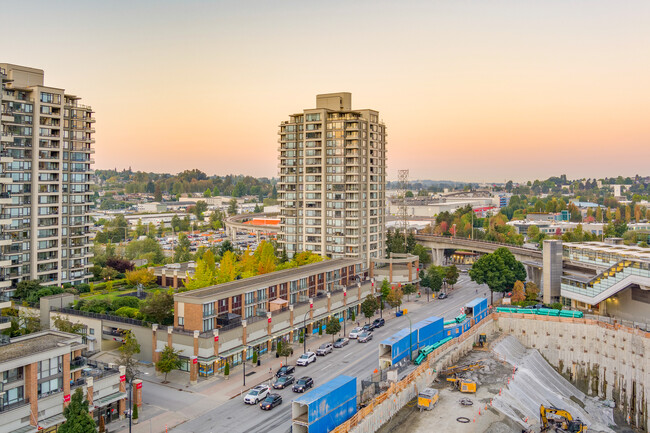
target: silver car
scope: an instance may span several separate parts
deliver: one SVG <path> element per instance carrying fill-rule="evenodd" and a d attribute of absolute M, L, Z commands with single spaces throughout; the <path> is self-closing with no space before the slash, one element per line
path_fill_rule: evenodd
<path fill-rule="evenodd" d="M 333 348 L 333 347 L 332 343 L 327 343 L 322 345 L 317 349 L 316 354 L 318 356 L 324 356 L 332 352 Z"/>
<path fill-rule="evenodd" d="M 358 335 L 358 342 L 361 343 L 365 343 L 369 341 L 373 338 L 373 334 L 370 332 L 365 332 Z"/>

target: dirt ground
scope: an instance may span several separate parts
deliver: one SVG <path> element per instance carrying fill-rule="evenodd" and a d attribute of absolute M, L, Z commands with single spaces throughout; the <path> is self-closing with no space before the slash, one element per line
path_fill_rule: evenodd
<path fill-rule="evenodd" d="M 434 383 L 431 387 L 438 390 L 440 397 L 436 406 L 433 410 L 420 412 L 415 398 L 388 423 L 379 430 L 380 433 L 428 433 L 432 431 L 467 433 L 483 432 L 490 433 L 521 433 L 522 427 L 513 422 L 507 417 L 495 409 L 491 407 L 491 400 L 507 383 L 512 374 L 512 366 L 496 359 L 490 351 L 472 351 L 458 363 L 469 364 L 483 359 L 484 367 L 466 374 L 466 377 L 473 379 L 479 383 L 476 394 L 461 393 L 456 390 L 452 390 L 446 381 Z M 470 406 L 463 406 L 459 401 L 463 398 L 468 398 L 474 403 Z M 470 421 L 464 423 L 456 420 L 461 416 Z"/>

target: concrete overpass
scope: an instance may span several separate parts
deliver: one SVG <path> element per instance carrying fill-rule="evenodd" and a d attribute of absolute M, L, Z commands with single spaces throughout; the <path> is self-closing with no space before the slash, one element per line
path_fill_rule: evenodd
<path fill-rule="evenodd" d="M 542 262 L 542 251 L 503 243 L 446 236 L 415 234 L 416 241 L 423 246 L 431 249 L 433 263 L 438 266 L 443 265 L 444 249 L 460 249 L 483 253 L 493 253 L 497 248 L 506 247 L 511 251 L 517 260 L 523 263 L 526 267 L 529 279 L 533 281 L 541 288 Z"/>
<path fill-rule="evenodd" d="M 250 221 L 256 218 L 270 218 L 277 217 L 277 214 L 256 213 L 252 214 L 240 214 L 228 217 L 224 222 L 226 234 L 231 239 L 235 240 L 237 231 L 252 232 L 256 234 L 258 241 L 261 233 L 276 233 L 280 230 L 279 226 L 258 225 L 250 224 L 244 224 L 248 221 Z"/>

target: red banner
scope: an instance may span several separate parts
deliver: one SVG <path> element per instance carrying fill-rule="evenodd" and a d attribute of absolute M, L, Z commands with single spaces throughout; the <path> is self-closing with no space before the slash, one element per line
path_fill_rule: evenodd
<path fill-rule="evenodd" d="M 64 402 L 70 402 L 71 398 L 71 396 L 69 393 L 68 395 L 64 395 Z"/>
<path fill-rule="evenodd" d="M 271 323 L 272 321 L 272 319 L 270 318 L 268 318 L 268 323 Z"/>
<path fill-rule="evenodd" d="M 125 375 L 121 375 L 120 378 L 120 382 L 125 382 L 126 380 L 126 379 Z"/>
<path fill-rule="evenodd" d="M 345 292 L 344 291 L 343 296 L 346 297 L 347 293 Z"/>
<path fill-rule="evenodd" d="M 136 389 L 141 389 L 142 387 L 142 382 L 140 382 L 136 384 Z"/>
<path fill-rule="evenodd" d="M 215 342 L 218 342 L 219 340 L 219 336 L 215 336 L 214 339 Z"/>
<path fill-rule="evenodd" d="M 193 360 L 193 364 L 197 364 L 198 362 L 198 358 L 194 358 Z"/>
<path fill-rule="evenodd" d="M 310 309 L 313 308 L 313 304 L 311 302 L 310 305 Z"/>

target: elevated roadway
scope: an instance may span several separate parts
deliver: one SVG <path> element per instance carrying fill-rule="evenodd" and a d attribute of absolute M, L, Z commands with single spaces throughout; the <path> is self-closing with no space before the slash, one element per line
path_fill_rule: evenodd
<path fill-rule="evenodd" d="M 224 222 L 226 234 L 232 239 L 235 239 L 237 231 L 254 232 L 258 238 L 258 241 L 261 233 L 277 233 L 280 229 L 279 225 L 275 226 L 263 225 L 247 224 L 245 223 L 256 218 L 270 218 L 277 217 L 277 214 L 254 213 L 252 214 L 240 214 L 227 217 Z"/>

